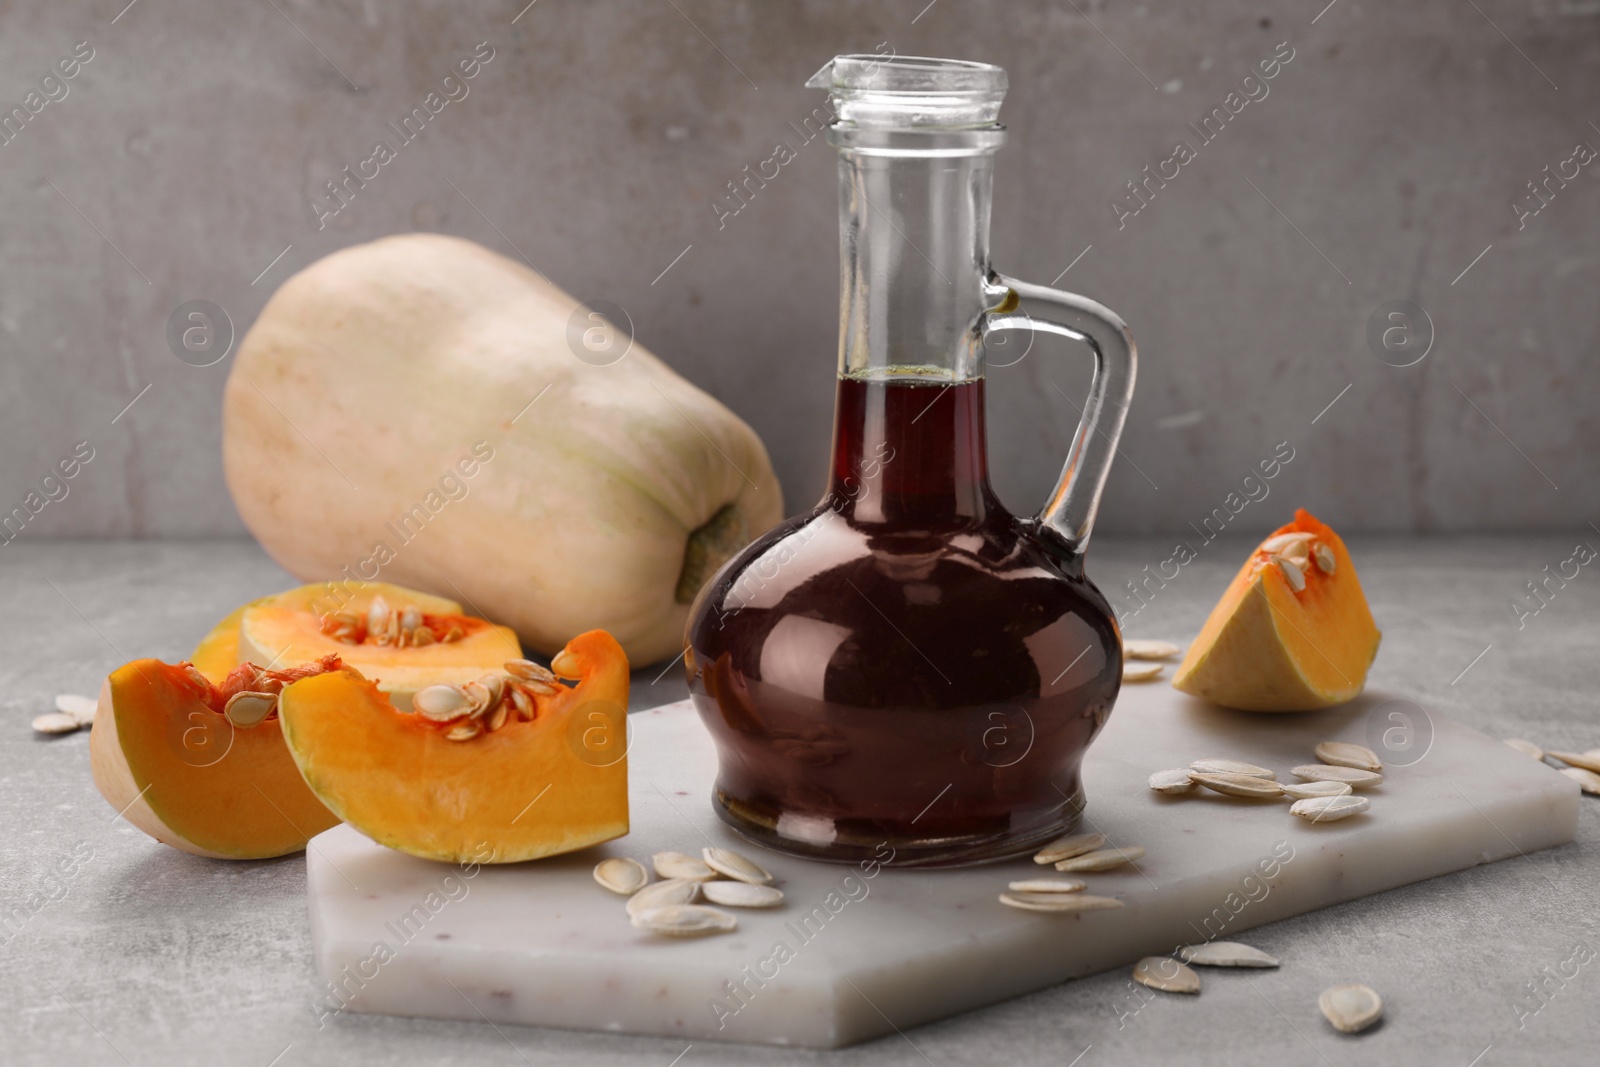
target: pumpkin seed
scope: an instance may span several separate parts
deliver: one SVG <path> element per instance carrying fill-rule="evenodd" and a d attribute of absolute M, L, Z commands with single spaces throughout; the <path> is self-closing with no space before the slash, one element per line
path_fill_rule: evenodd
<path fill-rule="evenodd" d="M 1258 546 L 1258 551 L 1264 551 L 1270 554 L 1282 552 L 1294 544 L 1304 544 L 1312 540 L 1314 534 L 1306 532 L 1288 532 L 1268 538 Z"/>
<path fill-rule="evenodd" d="M 367 632 L 382 643 L 382 638 L 386 633 L 391 615 L 391 611 L 385 599 L 381 595 L 374 598 L 369 605 L 366 618 Z"/>
<path fill-rule="evenodd" d="M 1200 979 L 1198 974 L 1188 966 L 1170 957 L 1146 957 L 1137 962 L 1133 970 L 1133 978 L 1145 986 L 1164 992 L 1187 994 L 1198 994 L 1200 990 Z"/>
<path fill-rule="evenodd" d="M 1156 772 L 1148 780 L 1149 788 L 1159 793 L 1174 795 L 1189 793 L 1194 790 L 1195 784 L 1190 775 L 1190 770 L 1181 768 Z"/>
<path fill-rule="evenodd" d="M 93 723 L 97 708 L 97 701 L 88 697 L 74 694 L 60 694 L 55 697 L 54 702 L 57 711 L 70 716 L 81 726 L 87 726 Z"/>
<path fill-rule="evenodd" d="M 1337 559 L 1332 549 L 1326 543 L 1318 543 L 1311 549 L 1311 554 L 1319 570 L 1330 575 L 1336 572 Z"/>
<path fill-rule="evenodd" d="M 711 903 L 734 907 L 763 908 L 776 906 L 784 901 L 784 893 L 775 887 L 748 883 L 740 881 L 708 881 L 701 884 L 701 895 Z"/>
<path fill-rule="evenodd" d="M 593 877 L 602 887 L 616 894 L 631 897 L 649 882 L 649 873 L 641 864 L 631 858 L 621 857 L 610 857 L 597 864 L 593 871 Z"/>
<path fill-rule="evenodd" d="M 1080 879 L 1070 878 L 1032 878 L 1012 881 L 1008 886 L 1009 891 L 1020 893 L 1075 893 L 1083 891 L 1087 883 Z"/>
<path fill-rule="evenodd" d="M 228 700 L 224 708 L 224 714 L 235 727 L 249 727 L 254 726 L 265 720 L 277 707 L 277 696 L 270 693 L 245 691 L 236 694 Z"/>
<path fill-rule="evenodd" d="M 632 925 L 637 928 L 672 937 L 696 937 L 735 930 L 737 926 L 736 916 L 719 909 L 701 905 L 685 904 L 655 908 L 638 912 L 631 916 Z"/>
<path fill-rule="evenodd" d="M 556 682 L 556 675 L 548 669 L 533 661 L 525 659 L 514 659 L 505 662 L 503 666 L 508 673 L 519 680 L 541 682 L 548 684 Z"/>
<path fill-rule="evenodd" d="M 1124 906 L 1122 901 L 1115 898 L 1077 893 L 1039 892 L 1006 892 L 999 895 L 999 900 L 1006 905 L 1023 910 L 1038 912 L 1065 913 L 1118 909 Z"/>
<path fill-rule="evenodd" d="M 1370 806 L 1368 798 L 1351 795 L 1334 795 L 1296 800 L 1290 807 L 1291 814 L 1314 823 L 1328 821 L 1335 821 L 1366 812 Z"/>
<path fill-rule="evenodd" d="M 450 643 L 461 640 L 465 637 L 464 631 L 457 625 L 452 625 L 440 640 L 444 643 Z"/>
<path fill-rule="evenodd" d="M 1323 1014 L 1336 1029 L 1344 1033 L 1357 1033 L 1373 1025 L 1382 1016 L 1382 1001 L 1378 994 L 1368 986 L 1355 983 L 1334 986 L 1326 990 L 1319 996 L 1318 1005 Z"/>
<path fill-rule="evenodd" d="M 1126 659 L 1160 661 L 1169 660 L 1178 656 L 1181 650 L 1177 645 L 1162 640 L 1142 639 L 1125 639 L 1123 643 L 1124 655 Z"/>
<path fill-rule="evenodd" d="M 1545 755 L 1544 750 L 1537 745 L 1529 741 L 1514 738 L 1502 741 L 1505 745 L 1534 759 L 1542 761 Z"/>
<path fill-rule="evenodd" d="M 508 719 L 512 705 L 507 702 L 502 702 L 484 717 L 484 724 L 486 732 L 493 732 L 504 726 Z"/>
<path fill-rule="evenodd" d="M 712 846 L 708 846 L 702 849 L 702 857 L 707 866 L 713 870 L 735 880 L 760 885 L 767 885 L 773 883 L 774 877 L 763 868 L 737 852 Z"/>
<path fill-rule="evenodd" d="M 1271 556 L 1272 562 L 1277 565 L 1291 589 L 1297 593 L 1305 589 L 1304 571 L 1300 566 L 1290 559 L 1282 555 L 1275 554 Z"/>
<path fill-rule="evenodd" d="M 1203 966 L 1249 968 L 1276 968 L 1281 964 L 1277 958 L 1246 944 L 1229 941 L 1216 941 L 1198 945 L 1184 946 L 1179 952 L 1180 958 L 1187 963 Z"/>
<path fill-rule="evenodd" d="M 74 732 L 83 727 L 72 715 L 62 712 L 52 712 L 36 716 L 32 721 L 32 729 L 39 733 L 49 735 L 59 735 Z"/>
<path fill-rule="evenodd" d="M 1376 753 L 1362 745 L 1336 741 L 1322 741 L 1315 746 L 1315 755 L 1322 764 L 1351 767 L 1374 772 L 1383 770 L 1383 765 Z"/>
<path fill-rule="evenodd" d="M 448 741 L 461 742 L 471 740 L 482 733 L 482 727 L 477 719 L 468 718 L 447 729 L 443 735 Z"/>
<path fill-rule="evenodd" d="M 469 714 L 476 717 L 487 711 L 491 704 L 491 690 L 481 681 L 469 681 L 459 686 L 468 703 Z"/>
<path fill-rule="evenodd" d="M 682 879 L 669 879 L 647 885 L 633 894 L 626 904 L 626 909 L 630 915 L 657 908 L 679 905 L 691 904 L 699 898 L 700 883 Z"/>
<path fill-rule="evenodd" d="M 1348 795 L 1353 791 L 1349 783 L 1330 781 L 1313 781 L 1311 782 L 1293 782 L 1279 783 L 1284 794 L 1294 799 L 1299 800 L 1321 797 L 1330 797 Z"/>
<path fill-rule="evenodd" d="M 1207 758 L 1192 762 L 1189 767 L 1193 770 L 1208 773 L 1217 773 L 1243 775 L 1270 780 L 1276 780 L 1275 771 L 1248 763 L 1229 759 L 1215 758 Z"/>
<path fill-rule="evenodd" d="M 413 697 L 413 708 L 425 718 L 437 722 L 451 722 L 471 714 L 473 710 L 472 702 L 462 688 L 451 685 L 439 684 L 426 687 L 416 692 Z"/>
<path fill-rule="evenodd" d="M 707 882 L 717 877 L 717 873 L 701 859 L 682 852 L 668 850 L 655 853 L 652 857 L 652 865 L 657 875 L 665 879 L 681 879 L 698 882 Z"/>
<path fill-rule="evenodd" d="M 1125 661 L 1122 670 L 1122 681 L 1133 683 L 1151 681 L 1160 676 L 1163 666 L 1159 663 L 1138 663 Z"/>
<path fill-rule="evenodd" d="M 1290 773 L 1305 781 L 1327 781 L 1344 782 L 1356 789 L 1379 785 L 1383 782 L 1383 776 L 1378 773 L 1357 768 L 1320 764 L 1296 766 Z"/>
<path fill-rule="evenodd" d="M 1038 864 L 1049 864 L 1094 851 L 1101 848 L 1107 841 L 1101 833 L 1080 833 L 1060 838 L 1047 845 L 1034 856 L 1034 862 Z"/>
<path fill-rule="evenodd" d="M 487 693 L 487 702 L 481 711 L 496 707 L 503 699 L 505 688 L 505 680 L 502 676 L 491 674 L 485 674 L 478 679 L 478 684 L 482 686 Z"/>
<path fill-rule="evenodd" d="M 1140 859 L 1147 853 L 1143 847 L 1132 846 L 1127 847 L 1099 850 L 1078 855 L 1058 862 L 1054 865 L 1057 871 L 1066 872 L 1088 872 L 1109 870 Z"/>
<path fill-rule="evenodd" d="M 1310 569 L 1310 553 L 1307 541 L 1297 541 L 1286 548 L 1279 554 L 1300 568 L 1303 572 Z"/>
<path fill-rule="evenodd" d="M 1587 770 L 1594 773 L 1600 773 L 1600 758 L 1591 755 L 1558 751 L 1551 750 L 1546 754 L 1570 766 Z"/>
<path fill-rule="evenodd" d="M 1218 793 L 1241 798 L 1274 798 L 1282 795 L 1283 789 L 1277 782 L 1245 774 L 1207 773 L 1195 771 L 1191 773 L 1192 780 L 1198 784 Z"/>
<path fill-rule="evenodd" d="M 521 685 L 513 684 L 508 687 L 511 700 L 516 711 L 519 721 L 530 721 L 536 718 L 536 705 Z"/>
<path fill-rule="evenodd" d="M 1585 768 L 1575 767 L 1563 768 L 1560 772 L 1578 783 L 1583 793 L 1594 795 L 1600 795 L 1600 774 Z"/>

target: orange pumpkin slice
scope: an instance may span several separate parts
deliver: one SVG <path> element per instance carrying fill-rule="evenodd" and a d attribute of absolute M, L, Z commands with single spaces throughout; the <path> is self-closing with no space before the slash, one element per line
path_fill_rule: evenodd
<path fill-rule="evenodd" d="M 1258 545 L 1221 598 L 1177 670 L 1172 683 L 1179 690 L 1231 708 L 1256 711 L 1296 711 L 1329 707 L 1351 700 L 1361 692 L 1381 639 L 1345 544 L 1334 531 L 1301 508 L 1293 520 Z"/>
<path fill-rule="evenodd" d="M 306 786 L 286 748 L 270 699 L 250 699 L 251 692 L 269 697 L 284 684 L 317 672 L 338 671 L 337 660 L 279 672 L 259 672 L 250 665 L 241 666 L 223 688 L 215 686 L 188 663 L 173 665 L 148 658 L 131 662 L 111 674 L 103 685 L 90 740 L 92 774 L 97 787 L 113 808 L 155 840 L 197 855 L 230 859 L 268 858 L 301 851 L 309 838 L 338 822 Z M 227 714 L 229 699 L 242 692 L 243 696 Z"/>
<path fill-rule="evenodd" d="M 626 713 L 630 672 L 625 652 L 609 633 L 592 630 L 575 638 L 551 661 L 555 675 L 521 682 L 509 670 L 539 671 L 522 660 L 495 676 L 496 698 L 445 720 L 437 708 L 453 700 L 445 686 L 420 695 L 417 711 L 401 711 L 373 683 L 345 673 L 322 674 L 288 686 L 280 701 L 285 740 L 309 788 L 344 821 L 382 845 L 435 861 L 510 863 L 572 851 L 626 834 L 629 828 L 626 753 Z M 517 692 L 528 702 L 518 714 Z M 472 697 L 471 685 L 453 691 Z M 554 677 L 578 680 L 574 687 Z"/>

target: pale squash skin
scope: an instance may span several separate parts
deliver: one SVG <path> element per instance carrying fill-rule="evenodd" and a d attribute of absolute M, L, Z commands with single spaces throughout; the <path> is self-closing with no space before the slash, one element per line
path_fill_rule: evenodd
<path fill-rule="evenodd" d="M 464 239 L 412 233 L 357 246 L 327 256 L 283 283 L 239 346 L 225 391 L 223 449 L 226 478 L 244 523 L 279 564 L 305 582 L 347 577 L 393 582 L 461 600 L 469 613 L 514 627 L 527 647 L 552 655 L 574 634 L 595 628 L 613 632 L 632 662 L 646 664 L 679 654 L 691 599 L 678 588 L 691 535 L 729 505 L 739 543 L 711 560 L 714 565 L 783 518 L 781 491 L 764 447 L 749 426 L 637 344 L 607 367 L 577 359 L 566 338 L 578 302 L 523 265 Z M 429 518 L 407 543 L 392 526 L 416 504 Z M 436 490 L 447 474 L 466 487 L 466 497 L 452 500 Z M 456 467 L 477 460 L 472 477 Z"/>

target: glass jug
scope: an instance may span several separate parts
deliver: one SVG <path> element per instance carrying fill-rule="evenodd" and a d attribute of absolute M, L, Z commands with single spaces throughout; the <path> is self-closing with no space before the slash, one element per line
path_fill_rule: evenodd
<path fill-rule="evenodd" d="M 999 66 L 947 60 L 866 55 L 838 57 L 807 84 L 830 90 L 836 117 L 827 134 L 839 151 L 841 235 L 841 330 L 830 486 L 817 507 L 767 533 L 732 560 L 703 588 L 690 615 L 685 658 L 693 702 L 717 745 L 720 768 L 712 800 L 721 817 L 746 836 L 778 851 L 838 861 L 892 858 L 895 866 L 954 866 L 1022 855 L 1077 825 L 1084 805 L 1079 762 L 1110 712 L 1121 682 L 1121 636 L 1108 602 L 1084 575 L 1083 553 L 1135 383 L 1136 349 L 1123 321 L 1093 300 L 996 274 L 987 256 L 992 167 L 1005 130 L 996 120 L 1008 79 Z M 1061 478 L 1037 518 L 1019 520 L 1001 505 L 987 483 L 983 340 L 991 333 L 1022 328 L 1082 341 L 1095 356 L 1094 376 Z"/>

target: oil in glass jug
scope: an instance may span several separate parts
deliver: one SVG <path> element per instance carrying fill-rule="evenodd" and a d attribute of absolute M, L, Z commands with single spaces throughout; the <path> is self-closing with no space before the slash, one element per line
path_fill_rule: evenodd
<path fill-rule="evenodd" d="M 817 507 L 763 535 L 704 586 L 690 615 L 686 659 L 692 700 L 718 747 L 714 807 L 739 833 L 781 852 L 848 862 L 893 854 L 895 866 L 961 866 L 1022 855 L 1077 825 L 1083 810 L 1080 761 L 1110 712 L 1121 682 L 1121 641 L 1113 612 L 1083 571 L 1084 549 L 1134 385 L 1136 356 L 1131 336 L 1116 314 L 1086 298 L 1006 278 L 989 266 L 988 237 L 993 161 L 1005 135 L 997 116 L 1008 82 L 1000 67 L 962 61 L 867 55 L 837 57 L 807 84 L 830 90 L 835 116 L 827 137 L 838 148 L 842 286 L 836 406 L 829 488 Z M 1082 341 L 1095 358 L 1094 379 L 1060 480 L 1037 518 L 1022 519 L 1005 510 L 989 487 L 985 451 L 984 338 L 1022 328 Z"/>

